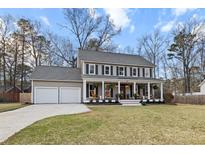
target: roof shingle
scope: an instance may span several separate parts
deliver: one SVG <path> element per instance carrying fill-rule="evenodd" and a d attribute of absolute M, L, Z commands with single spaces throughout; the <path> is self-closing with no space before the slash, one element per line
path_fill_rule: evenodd
<path fill-rule="evenodd" d="M 54 80 L 63 81 L 68 81 L 72 80 L 76 81 L 80 80 L 79 81 L 83 80 L 81 78 L 81 73 L 80 69 L 76 68 L 63 67 L 53 66 L 40 66 L 36 67 L 31 76 L 31 80 L 45 80 L 56 81 Z"/>
<path fill-rule="evenodd" d="M 124 54 L 120 53 L 115 53 L 99 51 L 89 50 L 80 50 L 78 55 L 80 60 L 88 61 L 91 62 L 108 63 L 114 64 L 129 65 L 141 66 L 154 67 L 154 64 L 150 62 L 141 56 L 137 55 Z"/>

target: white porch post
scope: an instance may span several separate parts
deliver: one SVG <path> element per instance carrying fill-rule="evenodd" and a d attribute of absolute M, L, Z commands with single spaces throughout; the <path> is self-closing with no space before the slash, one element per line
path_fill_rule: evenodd
<path fill-rule="evenodd" d="M 86 101 L 86 92 L 87 94 L 86 89 L 87 91 L 86 84 L 86 80 L 83 80 L 83 101 Z"/>
<path fill-rule="evenodd" d="M 83 80 L 83 101 L 86 101 L 86 92 L 87 94 L 86 89 L 87 91 L 86 84 L 86 80 Z"/>
<path fill-rule="evenodd" d="M 102 99 L 104 99 L 104 81 L 102 81 Z"/>
<path fill-rule="evenodd" d="M 134 82 L 133 85 L 133 97 L 136 92 L 136 82 Z"/>
<path fill-rule="evenodd" d="M 120 81 L 118 81 L 118 94 L 120 94 Z"/>
<path fill-rule="evenodd" d="M 162 81 L 160 85 L 161 95 L 161 101 L 163 101 L 163 85 Z"/>
<path fill-rule="evenodd" d="M 150 82 L 148 82 L 148 99 L 150 99 Z"/>

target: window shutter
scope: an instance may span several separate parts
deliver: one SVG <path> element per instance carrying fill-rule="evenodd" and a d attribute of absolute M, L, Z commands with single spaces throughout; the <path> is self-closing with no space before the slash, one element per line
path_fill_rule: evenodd
<path fill-rule="evenodd" d="M 125 76 L 127 76 L 127 68 L 126 66 L 124 72 L 125 70 Z"/>
<path fill-rule="evenodd" d="M 132 67 L 130 67 L 130 76 L 132 76 Z"/>
<path fill-rule="evenodd" d="M 133 89 L 131 84 L 130 87 L 130 97 L 133 97 Z"/>
<path fill-rule="evenodd" d="M 116 67 L 116 71 L 117 77 L 119 73 L 118 74 L 119 69 L 118 71 L 118 66 Z"/>
<path fill-rule="evenodd" d="M 111 75 L 113 75 L 113 66 L 111 66 Z"/>
<path fill-rule="evenodd" d="M 98 98 L 98 85 L 96 88 L 96 95 Z"/>
<path fill-rule="evenodd" d="M 140 77 L 140 68 L 138 68 L 138 77 Z"/>
<path fill-rule="evenodd" d="M 104 75 L 104 65 L 102 65 L 102 75 Z"/>
<path fill-rule="evenodd" d="M 152 68 L 150 68 L 150 78 L 152 78 Z"/>
<path fill-rule="evenodd" d="M 89 64 L 86 64 L 86 74 L 89 74 Z"/>
<path fill-rule="evenodd" d="M 86 84 L 86 96 L 88 99 L 89 95 L 89 84 Z"/>
<path fill-rule="evenodd" d="M 96 68 L 95 72 L 97 76 L 98 74 L 98 65 L 96 63 L 95 67 L 96 66 L 95 70 Z"/>
<path fill-rule="evenodd" d="M 143 77 L 145 77 L 145 68 L 143 68 Z"/>
<path fill-rule="evenodd" d="M 111 97 L 113 97 L 113 88 L 111 88 Z"/>

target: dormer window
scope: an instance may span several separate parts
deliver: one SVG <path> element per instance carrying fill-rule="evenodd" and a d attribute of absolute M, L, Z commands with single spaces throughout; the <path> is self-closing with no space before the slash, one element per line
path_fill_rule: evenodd
<path fill-rule="evenodd" d="M 89 74 L 91 75 L 95 75 L 95 64 L 89 64 Z"/>
<path fill-rule="evenodd" d="M 110 65 L 105 65 L 104 68 L 104 74 L 106 75 L 110 75 Z"/>
<path fill-rule="evenodd" d="M 137 75 L 137 68 L 133 67 L 135 68 L 132 68 L 132 76 L 136 77 Z"/>
<path fill-rule="evenodd" d="M 119 76 L 124 76 L 124 67 L 119 67 Z"/>

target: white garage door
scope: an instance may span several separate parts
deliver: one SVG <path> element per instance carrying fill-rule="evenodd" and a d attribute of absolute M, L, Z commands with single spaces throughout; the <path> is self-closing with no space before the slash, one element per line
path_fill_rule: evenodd
<path fill-rule="evenodd" d="M 80 103 L 81 101 L 81 88 L 77 87 L 61 87 L 60 90 L 60 103 Z"/>
<path fill-rule="evenodd" d="M 35 102 L 36 104 L 45 103 L 56 103 L 54 104 L 58 103 L 58 88 L 56 87 L 36 87 L 35 89 L 34 96 L 35 94 L 34 100 L 35 98 Z"/>

